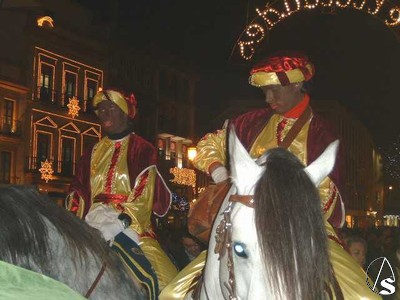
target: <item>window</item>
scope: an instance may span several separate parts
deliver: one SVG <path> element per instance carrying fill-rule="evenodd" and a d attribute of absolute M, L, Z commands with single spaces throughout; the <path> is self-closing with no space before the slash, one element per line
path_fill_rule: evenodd
<path fill-rule="evenodd" d="M 0 182 L 3 183 L 11 183 L 11 152 L 5 151 L 1 151 L 0 162 Z"/>
<path fill-rule="evenodd" d="M 43 64 L 42 62 L 41 66 L 40 85 L 40 100 L 45 101 L 52 101 L 52 87 L 53 81 L 52 83 L 53 77 L 53 68 L 51 65 Z"/>
<path fill-rule="evenodd" d="M 42 133 L 38 133 L 37 140 L 37 159 L 36 157 L 37 163 L 37 168 L 41 168 L 41 162 L 43 162 L 50 157 L 50 135 Z"/>
<path fill-rule="evenodd" d="M 66 72 L 65 77 L 65 88 L 66 100 L 68 100 L 68 98 L 72 98 L 72 97 L 76 96 L 76 84 L 77 78 L 76 74 L 68 72 Z"/>
<path fill-rule="evenodd" d="M 84 136 L 83 139 L 83 152 L 87 150 L 88 149 L 92 148 L 99 140 L 99 138 L 90 136 Z"/>
<path fill-rule="evenodd" d="M 74 143 L 74 139 L 68 138 L 63 138 L 62 141 L 62 154 L 61 161 L 62 159 L 61 166 L 61 172 L 65 175 L 73 175 L 73 170 L 74 168 L 73 163 L 73 159 L 75 151 Z"/>
<path fill-rule="evenodd" d="M 13 123 L 14 107 L 14 101 L 5 99 L 4 105 L 3 116 L 3 130 L 8 131 L 6 132 L 11 132 Z"/>
<path fill-rule="evenodd" d="M 87 82 L 87 99 L 88 101 L 92 100 L 96 93 L 97 93 L 98 87 L 98 82 L 93 80 L 88 79 Z"/>

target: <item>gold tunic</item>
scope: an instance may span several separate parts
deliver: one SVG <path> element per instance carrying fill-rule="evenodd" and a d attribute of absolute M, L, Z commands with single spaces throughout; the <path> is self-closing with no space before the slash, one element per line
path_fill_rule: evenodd
<path fill-rule="evenodd" d="M 151 227 L 151 220 L 157 170 L 155 166 L 150 166 L 141 172 L 135 180 L 134 188 L 131 190 L 127 159 L 129 136 L 119 140 L 115 141 L 105 137 L 96 144 L 92 152 L 90 176 L 91 189 L 92 197 L 90 211 L 102 203 L 93 201 L 97 195 L 105 193 L 125 195 L 129 198 L 125 202 L 118 204 L 112 202 L 108 204 L 114 207 L 115 210 L 122 211 L 130 216 L 132 220 L 130 228 L 139 234 L 139 246 L 152 265 L 157 275 L 161 291 L 171 279 L 177 274 L 177 270 L 156 240 L 150 237 L 153 233 Z M 117 143 L 120 144 L 119 154 L 116 161 L 113 164 L 112 160 Z M 82 208 L 78 216 L 82 217 Z M 84 202 L 81 198 L 80 204 Z"/>
<path fill-rule="evenodd" d="M 197 154 L 193 162 L 194 166 L 200 170 L 208 173 L 211 163 L 218 162 L 225 166 L 226 162 L 226 127 L 214 133 L 207 134 L 197 145 Z M 270 118 L 268 123 L 256 139 L 250 150 L 250 156 L 253 158 L 258 158 L 268 150 L 274 148 L 278 147 L 276 135 L 278 124 L 283 120 L 283 116 L 276 114 Z M 320 197 L 325 219 L 328 220 L 332 213 L 338 199 L 338 194 L 331 200 L 332 191 L 337 188 L 328 176 L 322 182 L 319 187 Z M 307 139 L 311 118 L 303 127 L 299 133 L 295 138 L 289 147 L 288 150 L 297 156 L 305 166 L 307 162 L 307 147 L 305 147 Z M 288 123 L 283 130 L 283 136 L 287 136 L 286 135 L 297 119 L 287 119 Z"/>

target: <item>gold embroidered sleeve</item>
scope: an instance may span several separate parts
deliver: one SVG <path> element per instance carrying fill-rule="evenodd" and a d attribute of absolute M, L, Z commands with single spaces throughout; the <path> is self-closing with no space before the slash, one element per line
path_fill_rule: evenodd
<path fill-rule="evenodd" d="M 198 142 L 197 147 L 197 155 L 193 161 L 193 165 L 198 169 L 204 172 L 208 173 L 210 165 L 217 162 L 225 166 L 226 160 L 226 131 L 224 128 L 213 133 L 210 133 L 206 135 Z"/>
<path fill-rule="evenodd" d="M 126 202 L 122 204 L 125 213 L 127 213 L 132 219 L 132 223 L 130 228 L 134 230 L 139 234 L 143 234 L 151 229 L 151 219 L 155 186 L 156 170 L 153 166 L 147 170 L 136 179 L 135 186 L 128 198 Z"/>
<path fill-rule="evenodd" d="M 340 205 L 341 204 L 336 202 L 338 202 L 338 198 L 340 197 L 336 186 L 332 180 L 328 177 L 326 177 L 322 182 L 319 187 L 319 191 L 321 202 L 321 204 L 325 220 L 329 219 L 336 205 Z"/>
<path fill-rule="evenodd" d="M 65 208 L 69 211 L 74 214 L 79 218 L 81 219 L 83 218 L 83 214 L 85 207 L 85 202 L 82 197 L 80 197 L 78 193 L 74 191 L 75 192 L 72 192 L 68 195 L 67 196 L 65 200 Z"/>

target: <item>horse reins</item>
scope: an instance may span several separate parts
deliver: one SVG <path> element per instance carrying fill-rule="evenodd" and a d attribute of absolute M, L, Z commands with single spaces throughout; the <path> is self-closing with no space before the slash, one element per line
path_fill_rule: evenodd
<path fill-rule="evenodd" d="M 232 249 L 232 230 L 231 213 L 233 206 L 235 202 L 239 202 L 251 208 L 254 208 L 254 204 L 253 195 L 231 195 L 229 199 L 229 203 L 226 209 L 224 210 L 223 215 L 224 216 L 219 225 L 217 226 L 215 240 L 216 238 L 216 244 L 214 249 L 214 253 L 219 254 L 219 259 L 225 255 L 225 251 L 227 252 L 227 256 L 228 278 L 228 282 L 224 282 L 224 285 L 227 289 L 229 293 L 229 300 L 237 300 L 236 285 L 234 270 L 234 265 Z M 203 284 L 204 288 L 206 286 Z"/>
<path fill-rule="evenodd" d="M 96 287 L 97 285 L 104 273 L 106 268 L 106 263 L 103 263 L 101 268 L 97 276 L 90 287 L 88 291 L 86 292 L 85 297 L 85 298 L 89 298 L 91 294 Z"/>

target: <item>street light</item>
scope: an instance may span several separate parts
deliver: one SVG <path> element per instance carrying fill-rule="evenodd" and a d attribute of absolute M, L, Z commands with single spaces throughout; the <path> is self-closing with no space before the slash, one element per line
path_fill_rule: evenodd
<path fill-rule="evenodd" d="M 189 147 L 187 151 L 188 157 L 189 160 L 192 161 L 193 161 L 193 160 L 196 156 L 197 155 L 197 151 L 196 147 Z"/>

